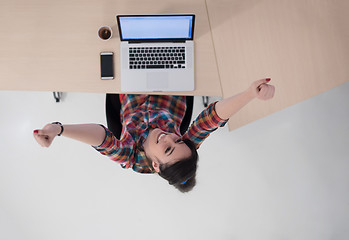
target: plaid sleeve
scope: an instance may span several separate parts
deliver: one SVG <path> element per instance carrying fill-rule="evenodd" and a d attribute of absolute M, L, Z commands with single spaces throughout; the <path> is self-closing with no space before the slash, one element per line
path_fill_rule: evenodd
<path fill-rule="evenodd" d="M 225 120 L 221 119 L 217 114 L 215 108 L 215 106 L 217 102 L 213 102 L 215 103 L 210 104 L 207 108 L 203 110 L 192 124 L 184 135 L 183 138 L 187 138 L 191 140 L 195 143 L 197 149 L 198 149 L 203 141 L 214 131 L 219 127 L 221 127 L 225 126 L 225 125 L 229 119 Z"/>
<path fill-rule="evenodd" d="M 100 146 L 91 146 L 103 155 L 105 155 L 115 162 L 124 164 L 125 169 L 130 167 L 130 159 L 132 155 L 133 148 L 133 144 L 129 144 L 125 141 L 121 141 L 116 138 L 110 130 L 103 126 L 106 132 L 106 134 L 105 138 L 103 142 Z"/>

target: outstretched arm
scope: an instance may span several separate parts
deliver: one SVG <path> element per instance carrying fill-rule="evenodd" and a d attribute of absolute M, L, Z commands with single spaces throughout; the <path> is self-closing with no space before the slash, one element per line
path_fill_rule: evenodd
<path fill-rule="evenodd" d="M 106 136 L 105 129 L 101 126 L 97 124 L 78 124 L 74 125 L 64 125 L 64 130 L 62 136 L 74 139 L 93 146 L 98 146 L 102 144 Z M 34 130 L 34 136 L 37 142 L 43 147 L 49 147 L 54 139 L 61 131 L 60 125 L 56 124 L 46 124 L 42 129 Z"/>
<path fill-rule="evenodd" d="M 254 81 L 249 88 L 243 92 L 236 95 L 220 101 L 215 104 L 216 112 L 219 117 L 223 119 L 228 119 L 251 101 L 256 98 L 263 100 L 268 100 L 274 97 L 275 89 L 274 85 L 267 84 L 270 80 L 270 78 Z"/>

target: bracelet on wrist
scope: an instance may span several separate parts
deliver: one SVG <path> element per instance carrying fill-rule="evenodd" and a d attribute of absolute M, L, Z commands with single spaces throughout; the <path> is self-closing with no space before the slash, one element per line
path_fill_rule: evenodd
<path fill-rule="evenodd" d="M 59 122 L 52 122 L 52 124 L 55 124 L 60 125 L 61 129 L 61 130 L 57 135 L 57 136 L 61 136 L 64 130 L 63 125 Z"/>

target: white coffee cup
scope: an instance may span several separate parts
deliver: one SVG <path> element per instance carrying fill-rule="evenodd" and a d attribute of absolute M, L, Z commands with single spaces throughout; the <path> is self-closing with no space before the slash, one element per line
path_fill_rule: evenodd
<path fill-rule="evenodd" d="M 98 30 L 97 35 L 98 33 L 98 37 L 102 40 L 109 40 L 112 36 L 112 31 L 111 27 L 107 26 L 101 26 Z"/>

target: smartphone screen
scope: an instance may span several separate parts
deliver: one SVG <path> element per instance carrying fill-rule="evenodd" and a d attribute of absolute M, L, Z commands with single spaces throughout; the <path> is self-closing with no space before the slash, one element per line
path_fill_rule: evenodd
<path fill-rule="evenodd" d="M 113 79 L 114 77 L 114 72 L 113 67 L 114 69 L 113 58 L 113 53 L 111 52 L 102 52 L 100 57 L 101 67 L 101 79 Z"/>

